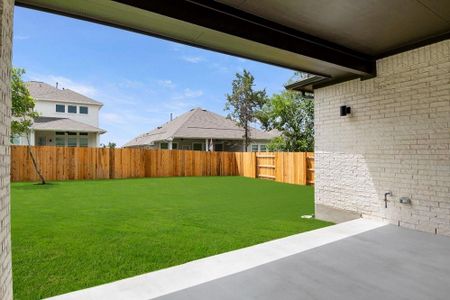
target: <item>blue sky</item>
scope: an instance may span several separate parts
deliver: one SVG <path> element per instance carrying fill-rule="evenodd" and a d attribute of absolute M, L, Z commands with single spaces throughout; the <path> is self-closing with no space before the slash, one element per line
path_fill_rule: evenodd
<path fill-rule="evenodd" d="M 138 135 L 160 125 L 168 120 L 171 112 L 176 116 L 197 106 L 224 115 L 225 94 L 230 93 L 232 81 L 236 72 L 240 72 L 245 68 L 254 75 L 256 88 L 261 89 L 265 88 L 269 95 L 283 90 L 283 84 L 293 75 L 293 71 L 249 60 L 213 52 L 126 31 L 91 23 L 23 8 L 16 7 L 14 22 L 14 40 L 13 65 L 27 69 L 26 80 L 38 80 L 53 84 L 59 82 L 60 87 L 70 88 L 94 99 L 103 102 L 104 106 L 100 112 L 100 127 L 109 131 L 101 137 L 102 144 L 111 141 L 121 145 Z"/>

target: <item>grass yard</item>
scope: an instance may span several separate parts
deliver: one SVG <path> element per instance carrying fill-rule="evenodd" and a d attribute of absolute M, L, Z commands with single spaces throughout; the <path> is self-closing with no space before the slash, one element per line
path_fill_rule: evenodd
<path fill-rule="evenodd" d="M 15 299 L 38 299 L 89 287 L 184 263 L 189 261 L 326 226 L 330 223 L 312 219 L 300 219 L 301 215 L 314 213 L 313 187 L 293 185 L 239 177 L 173 177 L 167 178 L 55 182 L 44 186 L 31 183 L 13 183 L 11 188 L 12 198 L 12 246 L 14 293 Z"/>

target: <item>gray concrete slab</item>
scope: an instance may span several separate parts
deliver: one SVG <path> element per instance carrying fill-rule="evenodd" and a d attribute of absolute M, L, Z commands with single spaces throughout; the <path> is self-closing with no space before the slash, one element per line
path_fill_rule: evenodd
<path fill-rule="evenodd" d="M 87 300 L 145 300 L 152 299 L 169 294 L 241 272 L 303 252 L 384 226 L 388 224 L 379 220 L 358 219 L 310 231 L 297 234 L 255 245 L 212 256 L 203 258 L 168 268 L 116 281 L 93 287 L 49 298 L 53 300 L 76 300 L 80 299 Z"/>
<path fill-rule="evenodd" d="M 362 216 L 358 213 L 353 211 L 344 210 L 324 205 L 320 204 L 315 204 L 315 217 L 320 220 L 329 221 L 335 223 L 340 223 L 349 221 L 357 219 L 361 217 Z"/>
<path fill-rule="evenodd" d="M 157 298 L 161 300 L 196 299 L 311 299 L 450 299 L 450 238 L 406 229 L 390 225 L 379 228 L 272 262 L 241 272 Z"/>

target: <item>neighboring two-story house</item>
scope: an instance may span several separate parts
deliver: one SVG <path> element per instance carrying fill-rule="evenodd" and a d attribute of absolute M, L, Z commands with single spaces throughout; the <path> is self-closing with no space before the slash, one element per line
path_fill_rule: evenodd
<path fill-rule="evenodd" d="M 183 114 L 169 122 L 147 133 L 141 135 L 128 142 L 124 147 L 137 147 L 153 149 L 175 149 L 186 150 L 209 151 L 244 151 L 244 142 L 243 140 L 244 130 L 233 121 L 215 113 L 206 110 L 201 108 L 195 108 Z M 251 142 L 247 150 L 250 151 L 267 151 L 267 144 L 274 138 L 281 134 L 275 131 L 269 132 L 261 130 L 252 127 L 250 131 Z"/>
<path fill-rule="evenodd" d="M 82 147 L 99 147 L 100 135 L 107 131 L 99 128 L 99 112 L 103 104 L 69 89 L 61 89 L 42 82 L 30 81 L 26 85 L 31 95 L 36 100 L 35 111 L 41 115 L 33 122 L 30 138 L 31 145 L 42 146 L 46 145 L 57 146 Z M 12 138 L 12 144 L 27 145 L 27 138 L 18 136 Z"/>

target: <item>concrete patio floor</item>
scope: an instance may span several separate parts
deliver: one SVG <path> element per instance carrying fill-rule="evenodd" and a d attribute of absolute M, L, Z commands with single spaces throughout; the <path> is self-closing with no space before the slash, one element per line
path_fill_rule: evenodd
<path fill-rule="evenodd" d="M 344 223 L 207 258 L 171 268 L 142 275 L 100 286 L 55 297 L 57 299 L 155 299 L 166 300 L 191 299 L 349 299 L 449 299 L 450 291 L 450 238 L 406 229 L 368 220 L 360 219 Z"/>

